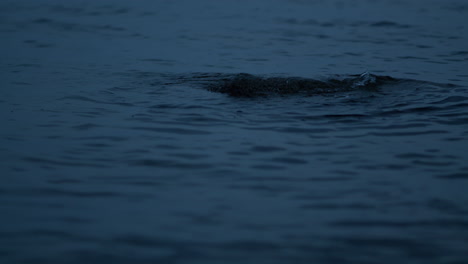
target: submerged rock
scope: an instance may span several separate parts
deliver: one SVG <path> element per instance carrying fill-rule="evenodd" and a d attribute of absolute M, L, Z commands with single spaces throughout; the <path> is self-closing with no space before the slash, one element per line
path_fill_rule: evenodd
<path fill-rule="evenodd" d="M 381 84 L 386 82 L 396 80 L 392 78 L 384 76 L 377 76 L 366 72 L 360 75 L 353 75 L 348 78 L 342 79 L 331 79 L 323 81 L 308 78 L 292 77 L 264 77 L 243 73 L 234 75 L 228 78 L 223 79 L 221 83 L 211 84 L 208 89 L 215 92 L 225 93 L 235 97 L 252 97 L 274 95 L 282 95 L 303 93 L 307 95 L 313 95 L 327 93 L 331 93 L 339 91 L 346 91 L 358 89 L 376 89 Z"/>

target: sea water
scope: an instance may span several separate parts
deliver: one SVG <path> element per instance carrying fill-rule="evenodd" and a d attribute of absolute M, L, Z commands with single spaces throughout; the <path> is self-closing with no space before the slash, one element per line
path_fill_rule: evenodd
<path fill-rule="evenodd" d="M 403 263 L 468 263 L 468 2 L 461 0 L 392 0 L 370 1 L 363 0 L 183 1 L 114 1 L 5 0 L 0 3 L 0 263 Z M 393 81 L 366 90 L 359 85 L 322 93 L 265 94 L 252 97 L 237 97 L 211 89 L 225 84 L 226 80 L 242 72 L 263 78 L 304 78 L 329 83 L 368 72 L 374 76 L 390 76 Z"/>

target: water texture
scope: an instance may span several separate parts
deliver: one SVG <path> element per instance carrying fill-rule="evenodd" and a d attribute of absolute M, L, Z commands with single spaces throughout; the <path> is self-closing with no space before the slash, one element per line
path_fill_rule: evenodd
<path fill-rule="evenodd" d="M 468 4 L 462 0 L 307 1 L 303 0 L 245 1 L 112 1 L 4 0 L 0 4 L 0 263 L 425 263 L 468 263 L 468 27 Z"/>

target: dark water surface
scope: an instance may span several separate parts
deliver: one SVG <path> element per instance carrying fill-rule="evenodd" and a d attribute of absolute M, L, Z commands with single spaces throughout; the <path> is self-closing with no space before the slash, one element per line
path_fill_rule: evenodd
<path fill-rule="evenodd" d="M 112 1 L 4 0 L 0 4 L 0 263 L 453 263 L 468 263 L 468 2 L 461 0 L 308 1 L 304 0 L 246 1 Z M 292 93 L 274 92 L 252 97 L 229 96 L 221 87 L 244 71 L 261 79 L 279 78 L 282 88 L 292 75 L 333 86 L 332 90 Z M 368 87 L 345 81 L 369 70 L 379 82 Z"/>

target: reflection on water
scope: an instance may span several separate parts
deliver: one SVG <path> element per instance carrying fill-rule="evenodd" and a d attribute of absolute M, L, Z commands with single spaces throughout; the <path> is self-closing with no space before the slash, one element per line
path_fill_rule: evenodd
<path fill-rule="evenodd" d="M 0 3 L 1 66 L 0 195 L 0 262 L 11 263 L 398 263 L 463 263 L 468 261 L 468 197 L 465 186 L 467 182 L 468 93 L 466 19 L 467 6 L 461 1 L 348 1 L 253 1 L 240 3 L 219 1 L 176 2 L 152 1 L 103 3 L 87 1 L 81 3 L 50 0 L 39 3 L 23 0 Z M 249 96 L 233 96 L 232 90 L 248 87 Z M 374 75 L 353 75 L 368 71 Z"/>

